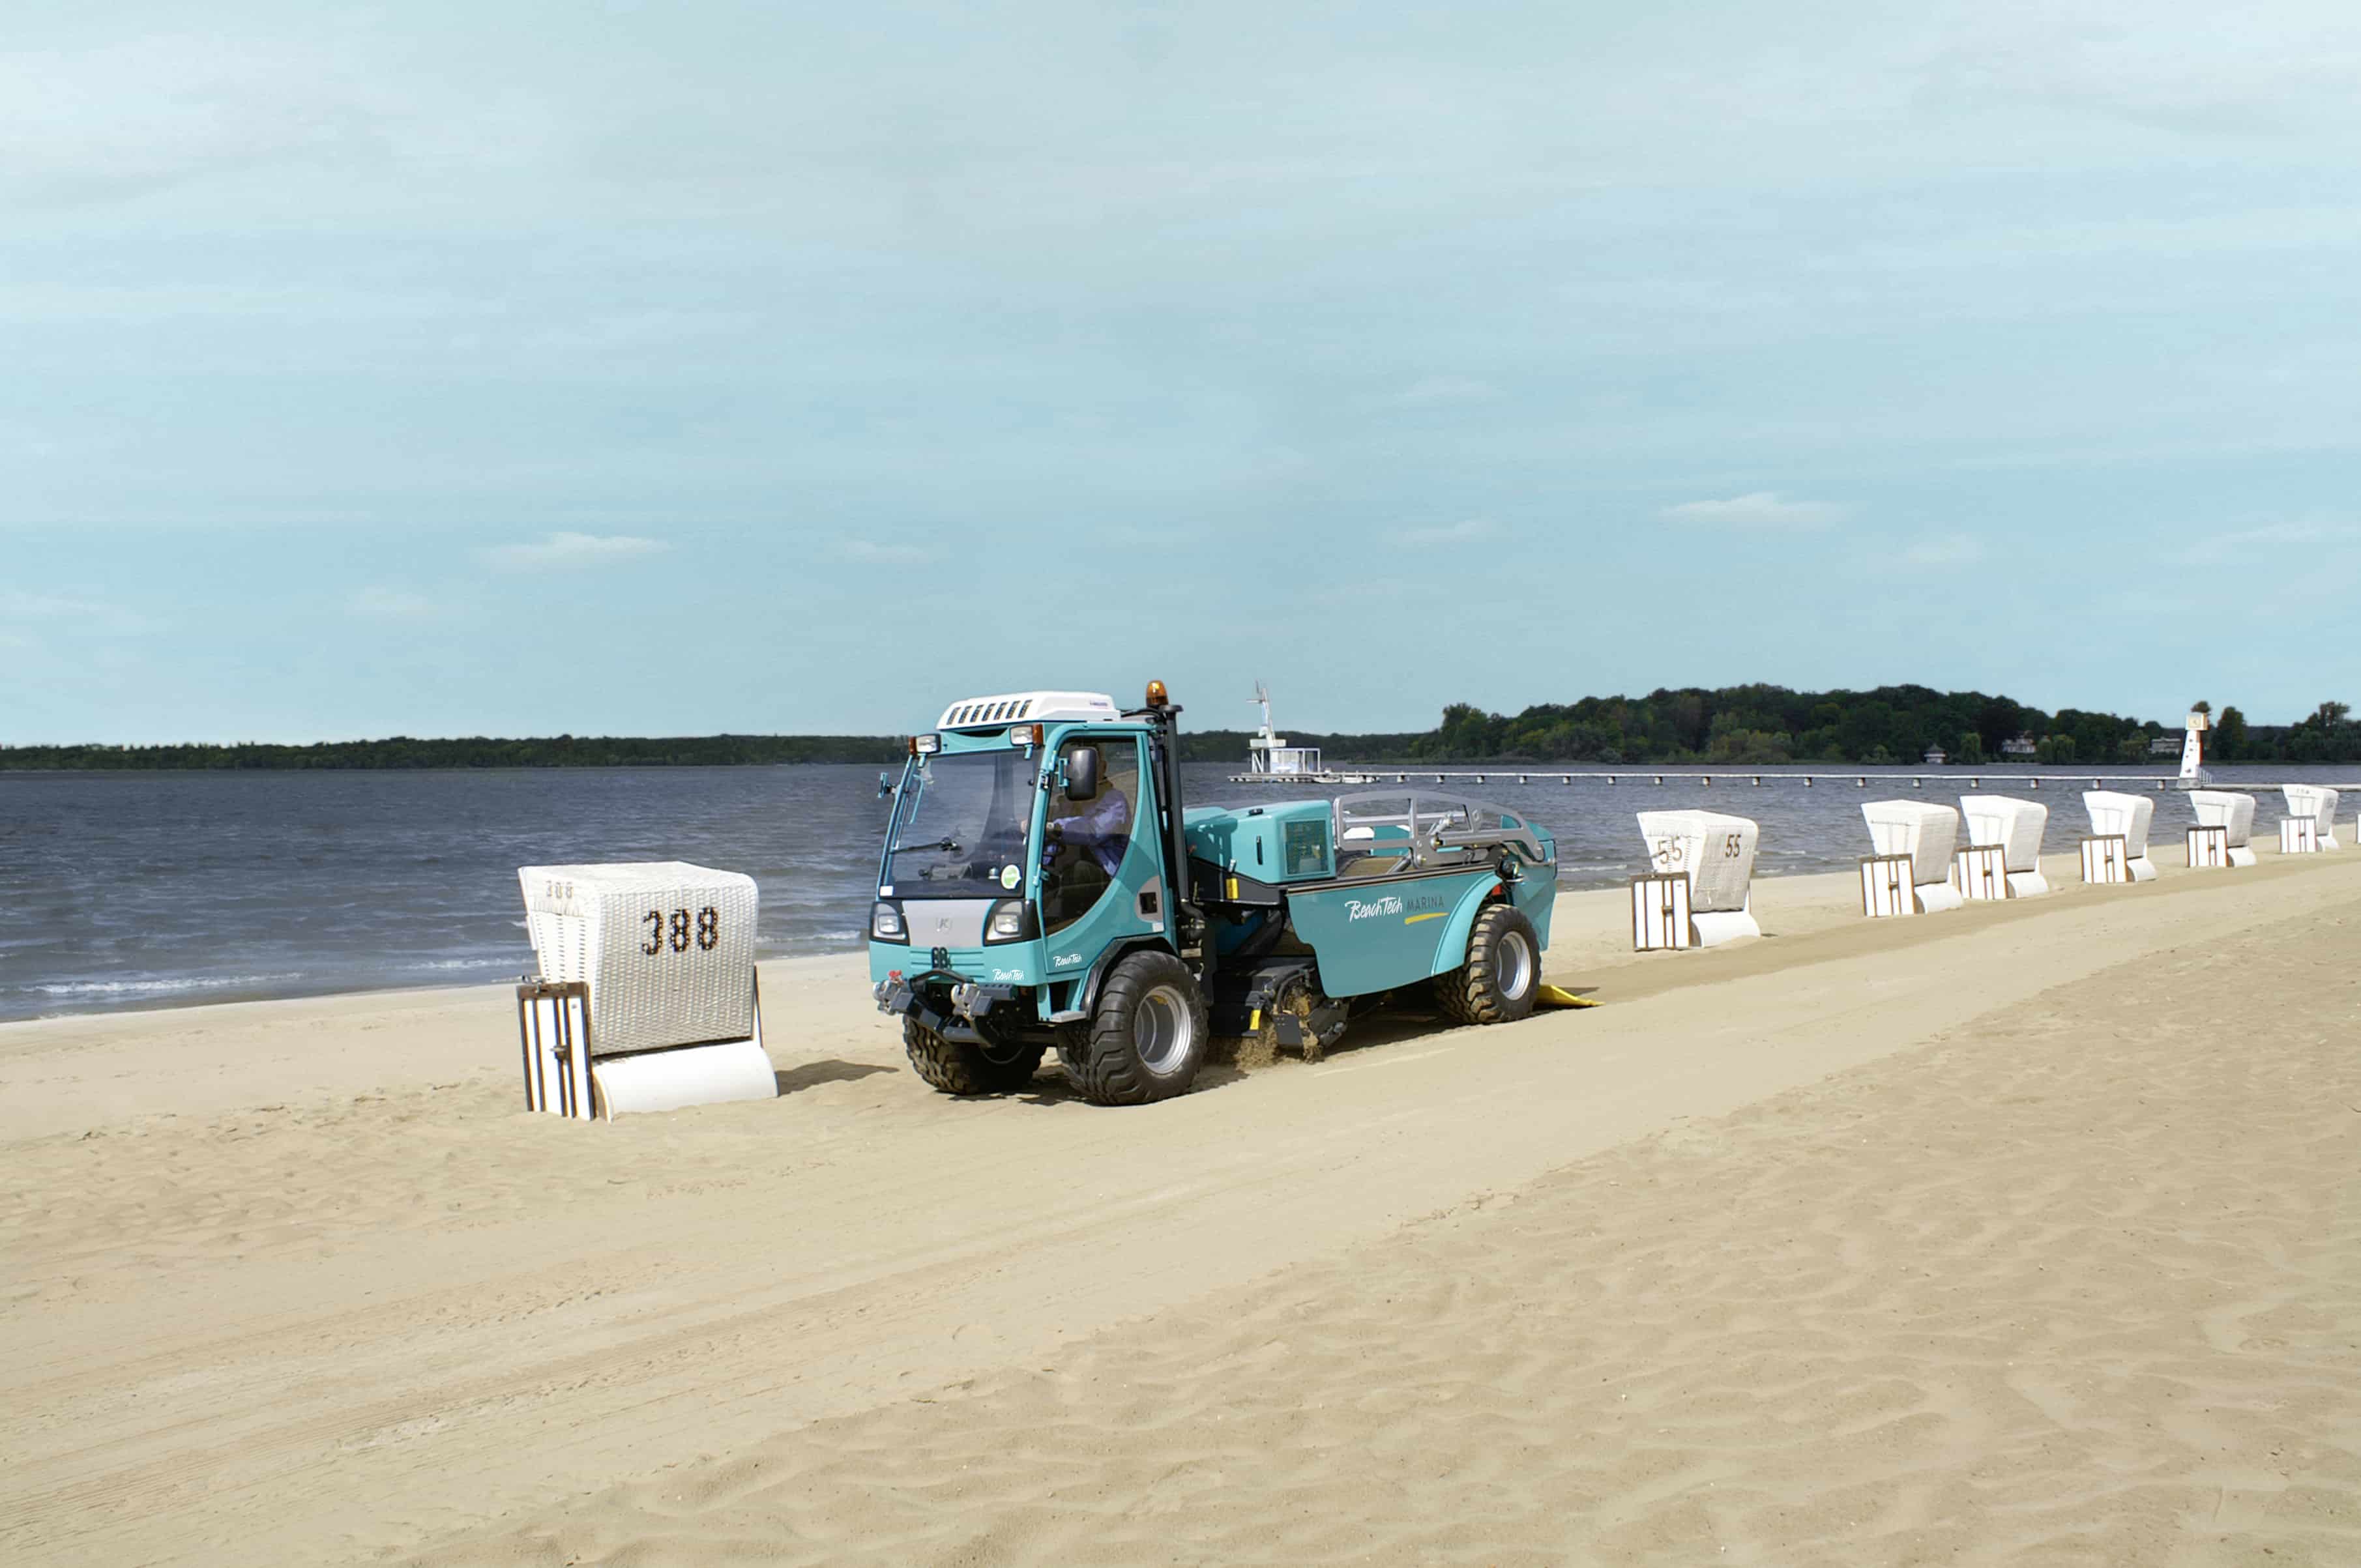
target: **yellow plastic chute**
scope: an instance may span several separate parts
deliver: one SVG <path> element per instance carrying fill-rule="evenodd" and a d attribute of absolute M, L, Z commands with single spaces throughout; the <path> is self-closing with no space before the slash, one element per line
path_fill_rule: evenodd
<path fill-rule="evenodd" d="M 1536 1004 L 1543 1007 L 1580 1008 L 1595 1007 L 1601 1004 L 1597 999 L 1577 994 L 1558 986 L 1543 983 L 1537 989 Z"/>

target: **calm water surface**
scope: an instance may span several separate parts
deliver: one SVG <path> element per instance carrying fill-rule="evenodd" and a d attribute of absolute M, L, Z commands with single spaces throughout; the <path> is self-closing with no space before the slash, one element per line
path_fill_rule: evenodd
<path fill-rule="evenodd" d="M 515 869 L 529 863 L 678 859 L 747 872 L 760 884 L 763 956 L 848 950 L 860 946 L 889 803 L 876 797 L 876 767 L 810 767 L 391 773 L 0 773 L 0 1020 L 131 1007 L 499 980 L 531 969 Z M 1754 817 L 1764 826 L 1758 875 L 1844 869 L 1868 850 L 1860 803 L 1911 791 L 1911 774 L 1871 775 L 1870 787 L 1749 781 L 1749 773 L 1651 786 L 1644 770 L 1619 784 L 1494 773 L 1484 785 L 1448 784 L 1528 814 L 1557 835 L 1565 886 L 1613 886 L 1642 868 L 1634 810 L 1697 805 Z M 2077 792 L 2090 784 L 2057 770 L 1989 769 L 1979 773 L 1990 792 L 2018 793 L 2032 777 L 2051 810 L 2048 848 L 2069 850 L 2086 826 Z M 1187 769 L 1191 805 L 1335 793 L 1233 786 L 1225 764 Z M 2356 769 L 2217 769 L 2226 788 L 2283 779 L 2350 780 Z M 2159 795 L 2154 841 L 2168 847 L 2192 819 L 2184 799 Z M 1925 797 L 1955 803 L 1967 774 L 1922 772 Z M 2257 837 L 2274 835 L 2281 804 L 2264 794 Z"/>

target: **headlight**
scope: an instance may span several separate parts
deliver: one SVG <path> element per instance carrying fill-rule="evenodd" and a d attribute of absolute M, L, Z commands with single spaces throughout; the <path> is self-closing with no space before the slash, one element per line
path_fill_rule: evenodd
<path fill-rule="evenodd" d="M 989 944 L 1027 940 L 1037 934 L 1031 906 L 1022 900 L 1004 899 L 995 903 L 989 911 L 986 921 L 984 941 Z"/>
<path fill-rule="evenodd" d="M 898 941 L 906 938 L 906 931 L 901 912 L 895 905 L 879 901 L 873 908 L 871 934 L 873 938 Z"/>

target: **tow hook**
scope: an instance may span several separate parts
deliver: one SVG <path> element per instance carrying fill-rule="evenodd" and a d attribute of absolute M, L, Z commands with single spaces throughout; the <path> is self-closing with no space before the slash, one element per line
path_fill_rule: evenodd
<path fill-rule="evenodd" d="M 962 982 L 951 986 L 950 995 L 952 1008 L 954 1013 L 972 1025 L 976 1018 L 976 1005 L 981 987 L 973 982 Z"/>

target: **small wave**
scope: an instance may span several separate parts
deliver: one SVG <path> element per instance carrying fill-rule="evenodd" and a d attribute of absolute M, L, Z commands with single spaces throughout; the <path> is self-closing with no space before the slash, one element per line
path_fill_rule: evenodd
<path fill-rule="evenodd" d="M 527 961 L 524 955 L 490 958 L 426 960 L 393 966 L 397 970 L 404 971 L 441 971 L 498 968 L 516 968 L 521 963 Z"/>
<path fill-rule="evenodd" d="M 17 992 L 58 997 L 115 995 L 152 995 L 278 983 L 304 978 L 298 972 L 217 977 L 188 977 L 129 981 L 46 982 L 15 988 Z"/>

